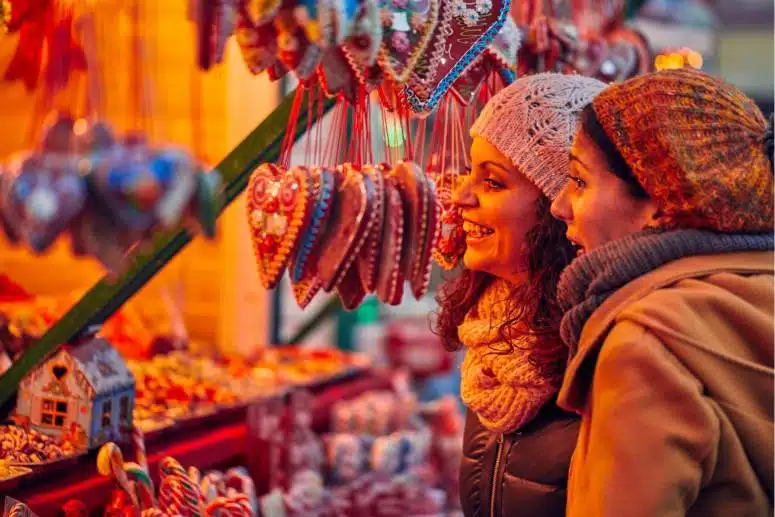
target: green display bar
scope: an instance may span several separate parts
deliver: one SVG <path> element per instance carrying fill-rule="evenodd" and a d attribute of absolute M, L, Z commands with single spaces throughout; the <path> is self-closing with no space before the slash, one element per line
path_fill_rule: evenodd
<path fill-rule="evenodd" d="M 157 232 L 151 240 L 152 246 L 134 254 L 128 259 L 131 265 L 121 277 L 111 281 L 106 277 L 97 282 L 77 303 L 38 340 L 29 347 L 23 354 L 0 378 L 0 407 L 6 407 L 15 394 L 18 385 L 24 377 L 62 344 L 74 341 L 87 330 L 103 323 L 140 289 L 196 236 L 185 229 Z M 295 91 L 287 95 L 276 109 L 261 123 L 214 168 L 223 180 L 225 206 L 232 202 L 246 187 L 251 173 L 259 163 L 276 161 L 280 155 L 282 145 L 295 96 Z M 304 96 L 294 137 L 294 142 L 303 135 L 309 124 L 314 123 L 319 115 L 318 109 L 308 110 Z M 320 113 L 328 112 L 335 104 L 334 99 L 327 99 Z"/>

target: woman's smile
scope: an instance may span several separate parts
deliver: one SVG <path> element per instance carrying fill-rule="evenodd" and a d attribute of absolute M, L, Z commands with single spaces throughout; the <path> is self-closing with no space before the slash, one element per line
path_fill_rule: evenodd
<path fill-rule="evenodd" d="M 474 245 L 494 234 L 494 230 L 490 228 L 468 220 L 465 220 L 463 224 L 463 230 L 466 235 L 466 243 L 469 245 Z"/>

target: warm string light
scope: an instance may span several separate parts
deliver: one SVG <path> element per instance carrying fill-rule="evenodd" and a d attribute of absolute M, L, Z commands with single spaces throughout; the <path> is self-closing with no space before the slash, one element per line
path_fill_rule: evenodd
<path fill-rule="evenodd" d="M 657 71 L 661 70 L 678 69 L 686 67 L 690 67 L 698 70 L 702 68 L 703 64 L 703 56 L 698 52 L 688 48 L 682 48 L 668 53 L 658 55 L 655 59 L 655 67 Z"/>

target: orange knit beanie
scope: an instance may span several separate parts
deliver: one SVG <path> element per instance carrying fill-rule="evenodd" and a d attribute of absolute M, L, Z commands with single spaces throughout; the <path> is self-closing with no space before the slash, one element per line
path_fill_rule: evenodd
<path fill-rule="evenodd" d="M 601 125 L 649 196 L 656 202 L 662 214 L 656 226 L 664 228 L 698 228 L 726 232 L 767 232 L 773 230 L 773 190 L 772 129 L 755 103 L 736 88 L 713 76 L 695 70 L 682 69 L 663 71 L 636 77 L 623 83 L 610 86 L 593 100 L 593 109 Z"/>

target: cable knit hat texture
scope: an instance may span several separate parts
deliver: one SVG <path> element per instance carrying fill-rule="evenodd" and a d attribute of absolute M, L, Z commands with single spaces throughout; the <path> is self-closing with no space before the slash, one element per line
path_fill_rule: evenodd
<path fill-rule="evenodd" d="M 645 190 L 661 210 L 662 214 L 654 226 L 662 228 L 696 228 L 727 232 L 763 232 L 773 230 L 773 184 L 772 155 L 772 130 L 767 128 L 767 121 L 753 101 L 736 88 L 713 76 L 691 69 L 678 69 L 647 74 L 610 87 L 594 99 L 592 105 L 599 122 Z"/>
<path fill-rule="evenodd" d="M 504 155 L 551 199 L 555 198 L 566 184 L 569 166 L 569 151 L 579 114 L 606 85 L 589 77 L 551 73 L 542 73 L 521 78 L 499 92 L 488 102 L 471 128 L 470 136 L 483 138 Z"/>

